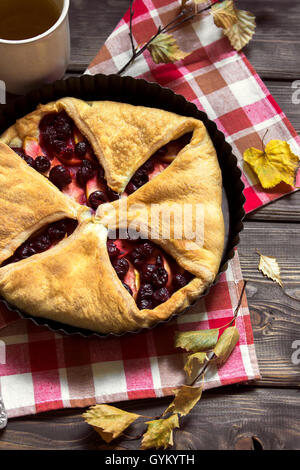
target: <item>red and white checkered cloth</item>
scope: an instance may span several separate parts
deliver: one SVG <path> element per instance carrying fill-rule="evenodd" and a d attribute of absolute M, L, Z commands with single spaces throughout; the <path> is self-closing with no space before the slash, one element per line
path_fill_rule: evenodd
<path fill-rule="evenodd" d="M 87 339 L 50 332 L 47 328 L 35 326 L 30 320 L 20 320 L 17 315 L 0 306 L 0 346 L 6 345 L 6 364 L 0 364 L 0 386 L 6 408 L 10 417 L 65 407 L 81 407 L 96 403 L 169 395 L 174 388 L 185 381 L 183 366 L 186 355 L 173 347 L 174 332 L 178 330 L 193 330 L 219 327 L 228 323 L 232 318 L 243 284 L 237 252 L 217 285 L 212 288 L 210 294 L 196 303 L 187 313 L 170 323 L 136 335 L 107 339 L 91 338 Z M 155 65 L 146 51 L 127 72 L 133 76 L 139 76 L 171 88 L 206 111 L 209 116 L 225 134 L 242 166 L 242 152 L 251 145 L 261 148 L 261 137 L 268 128 L 268 137 L 287 140 L 295 153 L 299 153 L 299 140 L 295 131 L 243 54 L 233 51 L 228 41 L 214 25 L 210 15 L 204 15 L 201 20 L 185 26 L 175 33 L 183 50 L 195 50 L 183 61 L 175 64 Z M 239 343 L 225 365 L 206 374 L 204 387 L 209 388 L 259 378 L 259 374 L 247 301 L 244 297 L 237 323 L 240 334 Z M 165 24 L 173 18 L 181 2 L 165 0 L 135 0 L 133 29 L 135 41 L 141 43 L 155 32 L 159 24 Z M 118 71 L 130 58 L 130 44 L 128 34 L 129 13 L 128 11 L 89 68 L 87 73 L 113 73 Z M 263 191 L 249 169 L 243 168 L 247 212 L 291 191 L 290 187 L 281 185 L 270 191 Z"/>

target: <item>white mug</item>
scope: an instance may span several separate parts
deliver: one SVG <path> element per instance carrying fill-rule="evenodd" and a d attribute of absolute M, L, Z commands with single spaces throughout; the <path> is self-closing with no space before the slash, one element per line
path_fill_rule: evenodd
<path fill-rule="evenodd" d="M 0 80 L 2 80 L 8 92 L 18 94 L 23 94 L 43 84 L 52 82 L 63 77 L 66 70 L 70 57 L 70 37 L 68 17 L 69 0 L 54 0 L 61 13 L 57 21 L 51 28 L 39 35 L 32 38 L 21 40 L 5 40 L 0 38 Z"/>

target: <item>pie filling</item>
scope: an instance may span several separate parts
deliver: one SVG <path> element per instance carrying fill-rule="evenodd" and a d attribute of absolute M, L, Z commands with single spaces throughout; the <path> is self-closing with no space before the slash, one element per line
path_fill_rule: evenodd
<path fill-rule="evenodd" d="M 54 246 L 62 240 L 73 233 L 78 224 L 76 220 L 66 218 L 50 224 L 48 226 L 44 227 L 32 235 L 16 250 L 12 256 L 4 261 L 1 266 L 3 266 L 20 261 L 36 254 L 46 251 Z"/>
<path fill-rule="evenodd" d="M 140 239 L 136 240 L 110 239 L 107 242 L 108 253 L 112 264 L 118 276 L 127 290 L 134 298 L 137 304 L 140 309 L 151 309 L 164 302 L 170 298 L 172 294 L 190 282 L 193 277 L 191 274 L 179 266 L 174 259 L 167 254 L 164 250 L 148 240 Z"/>
<path fill-rule="evenodd" d="M 39 139 L 27 137 L 23 143 L 23 147 L 11 147 L 15 152 L 33 168 L 45 176 L 64 193 L 69 195 L 77 202 L 88 206 L 95 211 L 100 204 L 116 200 L 121 196 L 108 187 L 102 167 L 88 142 L 65 111 L 57 113 L 49 113 L 42 118 L 39 125 Z M 140 309 L 151 309 L 169 299 L 173 293 L 187 284 L 193 277 L 190 273 L 182 269 L 168 254 L 148 240 L 133 240 L 109 239 L 107 243 L 108 252 L 113 266 L 124 286 L 136 301 L 137 305 Z M 134 174 L 121 197 L 125 197 L 133 193 L 164 170 L 176 157 L 179 152 L 190 142 L 192 133 L 188 133 L 177 139 L 168 143 L 153 154 Z M 3 265 L 15 262 L 46 250 L 50 248 L 74 231 L 77 223 L 69 218 L 50 225 L 32 236 L 17 249 L 13 256 L 6 260 Z"/>

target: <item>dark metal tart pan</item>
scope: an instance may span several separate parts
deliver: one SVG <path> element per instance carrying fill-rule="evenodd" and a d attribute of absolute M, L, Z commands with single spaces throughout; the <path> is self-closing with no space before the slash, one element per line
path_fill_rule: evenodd
<path fill-rule="evenodd" d="M 92 76 L 84 75 L 80 77 L 71 77 L 65 80 L 60 80 L 33 91 L 27 95 L 17 98 L 12 102 L 0 108 L 0 135 L 18 119 L 31 112 L 41 103 L 45 104 L 63 97 L 69 96 L 88 101 L 99 100 L 109 100 L 157 108 L 201 120 L 205 125 L 216 149 L 223 179 L 223 202 L 222 206 L 225 223 L 225 237 L 224 250 L 219 272 L 215 279 L 214 284 L 218 281 L 219 275 L 227 269 L 228 261 L 233 258 L 235 248 L 239 242 L 239 234 L 243 228 L 243 219 L 245 215 L 243 207 L 245 200 L 243 193 L 244 186 L 241 180 L 241 172 L 237 165 L 237 158 L 233 155 L 231 146 L 226 142 L 224 134 L 218 130 L 216 124 L 208 118 L 206 114 L 180 95 L 155 83 L 151 83 L 141 79 L 137 79 L 115 75 L 106 75 L 99 74 Z M 121 336 L 128 333 L 137 333 L 148 329 L 145 328 L 116 335 L 112 333 L 103 335 L 90 330 L 85 330 L 39 317 L 34 317 L 18 310 L 4 299 L 0 299 L 9 309 L 17 313 L 23 318 L 32 320 L 35 324 L 48 327 L 51 331 L 60 332 L 70 335 L 76 334 L 84 337 L 97 336 L 101 338 Z M 168 320 L 158 322 L 149 329 L 168 322 L 184 312 L 172 315 Z M 209 287 L 200 297 L 206 296 L 209 291 Z"/>

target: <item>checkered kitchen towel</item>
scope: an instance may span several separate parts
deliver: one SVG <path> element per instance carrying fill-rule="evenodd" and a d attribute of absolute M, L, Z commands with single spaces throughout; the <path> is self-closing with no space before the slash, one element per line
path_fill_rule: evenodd
<path fill-rule="evenodd" d="M 237 252 L 217 285 L 212 288 L 208 296 L 200 300 L 184 315 L 169 323 L 139 334 L 101 340 L 97 338 L 86 339 L 74 336 L 65 336 L 34 325 L 30 320 L 18 320 L 17 315 L 0 306 L 0 346 L 6 345 L 6 361 L 0 359 L 0 378 L 1 392 L 10 417 L 65 407 L 81 407 L 96 403 L 169 395 L 172 389 L 185 381 L 183 370 L 185 354 L 173 348 L 174 331 L 221 327 L 231 320 L 243 285 Z M 241 155 L 246 148 L 253 145 L 260 148 L 262 134 L 269 128 L 269 138 L 280 138 L 288 141 L 295 152 L 299 153 L 299 140 L 294 130 L 243 54 L 236 53 L 214 25 L 210 16 L 204 15 L 201 21 L 181 28 L 176 35 L 183 50 L 194 50 L 193 54 L 180 63 L 169 65 L 154 65 L 147 51 L 128 71 L 130 75 L 139 76 L 171 88 L 206 111 L 226 135 L 242 165 Z M 259 374 L 247 301 L 244 296 L 237 323 L 240 334 L 240 341 L 226 364 L 219 369 L 211 370 L 206 376 L 205 387 L 209 388 L 258 378 Z M 158 0 L 135 0 L 134 38 L 139 44 L 155 32 L 159 23 L 166 24 L 178 11 L 180 1 Z M 128 11 L 89 68 L 87 73 L 115 73 L 124 65 L 130 56 L 130 44 L 128 36 L 129 11 Z M 262 191 L 255 177 L 243 168 L 243 179 L 245 184 L 246 208 L 248 212 L 290 191 L 286 186 L 277 187 L 275 191 Z"/>

